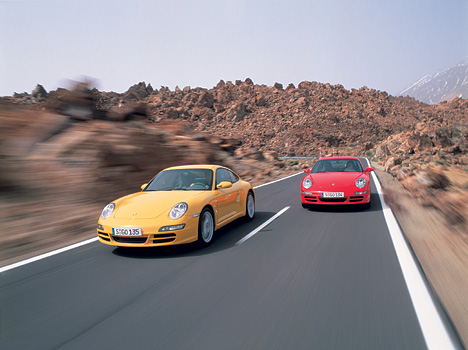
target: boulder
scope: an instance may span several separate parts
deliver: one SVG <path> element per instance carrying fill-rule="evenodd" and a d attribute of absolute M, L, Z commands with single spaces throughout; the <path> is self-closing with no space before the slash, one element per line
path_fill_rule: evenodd
<path fill-rule="evenodd" d="M 32 91 L 32 96 L 37 99 L 43 100 L 43 99 L 47 98 L 48 95 L 47 92 L 42 85 L 38 84 L 37 84 L 36 88 Z"/>

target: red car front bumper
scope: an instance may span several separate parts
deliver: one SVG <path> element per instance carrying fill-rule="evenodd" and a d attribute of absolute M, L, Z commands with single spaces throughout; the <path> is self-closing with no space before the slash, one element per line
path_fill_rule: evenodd
<path fill-rule="evenodd" d="M 370 189 L 367 190 L 367 193 L 363 194 L 356 194 L 353 192 L 344 192 L 344 197 L 339 197 L 331 198 L 322 196 L 323 191 L 308 191 L 302 188 L 301 193 L 301 200 L 303 204 L 309 204 L 332 205 L 339 205 L 366 204 L 370 202 L 371 196 Z"/>

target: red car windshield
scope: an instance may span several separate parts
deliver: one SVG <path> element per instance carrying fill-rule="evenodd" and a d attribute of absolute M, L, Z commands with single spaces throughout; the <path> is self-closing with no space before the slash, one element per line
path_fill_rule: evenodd
<path fill-rule="evenodd" d="M 322 160 L 317 161 L 311 171 L 311 173 L 319 173 L 340 172 L 364 172 L 361 164 L 358 160 L 354 159 L 328 159 Z"/>

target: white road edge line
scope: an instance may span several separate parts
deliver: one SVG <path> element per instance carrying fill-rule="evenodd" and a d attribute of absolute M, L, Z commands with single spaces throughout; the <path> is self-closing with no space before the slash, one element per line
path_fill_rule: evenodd
<path fill-rule="evenodd" d="M 98 240 L 98 236 L 69 246 L 67 246 L 59 249 L 30 258 L 21 261 L 10 265 L 5 266 L 0 268 L 0 273 L 4 272 L 8 270 L 28 264 L 45 258 L 61 253 L 78 247 L 84 245 L 91 243 Z"/>
<path fill-rule="evenodd" d="M 268 220 L 240 240 L 235 244 L 237 246 L 243 243 L 260 231 L 285 212 L 291 207 L 287 206 L 281 210 Z"/>
<path fill-rule="evenodd" d="M 422 332 L 428 349 L 458 349 L 453 342 L 436 307 L 434 302 L 423 278 L 420 273 L 413 256 L 408 246 L 401 230 L 391 209 L 385 202 L 381 186 L 376 175 L 372 172 L 372 177 L 377 189 L 383 212 L 389 231 L 400 265 Z"/>
<path fill-rule="evenodd" d="M 5 267 L 0 267 L 0 273 L 34 262 L 66 251 L 76 248 L 80 246 L 84 245 L 98 241 L 98 236 L 90 239 L 68 246 L 46 253 L 20 261 L 19 262 L 4 266 Z M 271 182 L 254 187 L 254 189 L 275 183 L 289 178 L 297 175 L 301 173 L 297 173 Z"/>

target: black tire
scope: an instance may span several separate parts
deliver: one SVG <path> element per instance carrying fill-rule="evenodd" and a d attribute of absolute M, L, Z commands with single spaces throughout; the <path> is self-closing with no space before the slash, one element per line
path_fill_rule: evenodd
<path fill-rule="evenodd" d="M 248 221 L 254 220 L 253 219 L 255 215 L 255 202 L 254 198 L 253 193 L 249 191 L 247 196 L 246 203 L 246 210 L 245 219 Z"/>
<path fill-rule="evenodd" d="M 214 235 L 214 219 L 212 211 L 208 208 L 204 208 L 200 215 L 198 231 L 198 241 L 202 246 L 206 246 L 212 243 Z"/>
<path fill-rule="evenodd" d="M 370 209 L 371 205 L 371 201 L 370 201 L 367 203 L 363 204 L 363 209 L 368 210 L 366 209 Z"/>
<path fill-rule="evenodd" d="M 303 208 L 308 209 L 310 208 L 310 205 L 305 203 L 301 203 Z"/>

